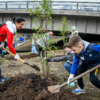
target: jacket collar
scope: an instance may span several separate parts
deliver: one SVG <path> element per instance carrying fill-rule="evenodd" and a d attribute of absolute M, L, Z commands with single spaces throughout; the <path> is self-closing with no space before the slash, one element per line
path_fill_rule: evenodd
<path fill-rule="evenodd" d="M 84 46 L 82 52 L 81 50 L 81 54 L 83 54 L 87 48 L 90 43 L 91 42 L 84 41 L 83 39 L 83 44 Z"/>

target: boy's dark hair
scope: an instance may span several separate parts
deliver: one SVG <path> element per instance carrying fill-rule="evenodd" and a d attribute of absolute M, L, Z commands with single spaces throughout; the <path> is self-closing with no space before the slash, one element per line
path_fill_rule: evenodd
<path fill-rule="evenodd" d="M 75 47 L 77 47 L 79 45 L 83 45 L 83 42 L 80 36 L 72 35 L 72 37 L 71 35 L 68 43 L 68 47 L 71 48 L 74 46 Z"/>

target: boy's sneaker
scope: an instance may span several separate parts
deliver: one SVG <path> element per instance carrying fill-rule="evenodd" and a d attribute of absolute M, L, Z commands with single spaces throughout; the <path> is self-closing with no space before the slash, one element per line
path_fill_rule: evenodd
<path fill-rule="evenodd" d="M 80 94 L 85 93 L 85 89 L 82 89 L 80 87 L 76 88 L 74 91 L 73 89 L 73 93 L 78 94 L 76 95 Z"/>
<path fill-rule="evenodd" d="M 3 77 L 0 79 L 0 83 L 4 82 L 5 81 L 10 79 L 11 78 Z"/>

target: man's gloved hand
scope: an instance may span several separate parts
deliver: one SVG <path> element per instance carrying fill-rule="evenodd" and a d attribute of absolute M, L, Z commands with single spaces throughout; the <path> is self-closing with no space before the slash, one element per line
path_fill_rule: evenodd
<path fill-rule="evenodd" d="M 47 62 L 52 62 L 52 59 L 46 59 Z"/>
<path fill-rule="evenodd" d="M 14 57 L 16 60 L 19 60 L 20 56 L 16 53 Z"/>
<path fill-rule="evenodd" d="M 68 86 L 68 89 L 70 86 L 75 86 L 75 83 L 74 82 L 70 83 L 70 80 L 73 78 L 74 78 L 74 75 L 73 74 L 70 74 L 70 76 L 68 77 L 68 81 L 67 81 L 69 85 Z M 70 83 L 70 84 L 69 84 Z"/>
<path fill-rule="evenodd" d="M 1 44 L 0 48 L 4 47 L 4 42 L 1 42 Z"/>

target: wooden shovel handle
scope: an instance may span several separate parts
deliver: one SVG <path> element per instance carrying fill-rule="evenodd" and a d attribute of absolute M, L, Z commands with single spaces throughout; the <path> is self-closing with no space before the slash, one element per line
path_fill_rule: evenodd
<path fill-rule="evenodd" d="M 13 56 L 15 55 L 8 50 L 6 48 L 2 47 L 2 49 L 3 49 Z"/>
<path fill-rule="evenodd" d="M 49 47 L 48 49 L 53 53 L 54 53 Z"/>
<path fill-rule="evenodd" d="M 54 53 L 52 50 L 50 51 L 53 53 Z"/>
<path fill-rule="evenodd" d="M 70 83 L 82 77 L 91 72 L 100 67 L 100 64 L 92 68 L 81 74 L 70 80 L 70 81 L 69 84 Z M 59 88 L 67 84 L 68 84 L 68 81 L 59 86 Z"/>
<path fill-rule="evenodd" d="M 15 56 L 15 55 L 5 48 L 3 46 L 2 49 L 3 49 L 13 56 Z M 20 61 L 24 63 L 25 61 L 20 58 L 19 59 Z M 0 46 L 1 46 L 1 45 L 0 44 Z"/>
<path fill-rule="evenodd" d="M 40 71 L 39 67 L 35 65 L 31 65 L 26 62 L 20 58 L 19 59 L 20 61 L 29 66 L 39 71 Z M 15 56 L 15 55 L 5 48 L 3 46 L 2 49 L 3 49 L 13 56 Z M 0 44 L 0 46 L 1 46 L 1 45 Z"/>
<path fill-rule="evenodd" d="M 84 76 L 89 73 L 100 67 L 100 64 L 92 68 L 81 74 L 71 80 L 70 83 L 82 77 L 83 76 Z M 95 74 L 95 73 L 94 72 L 94 74 Z"/>

